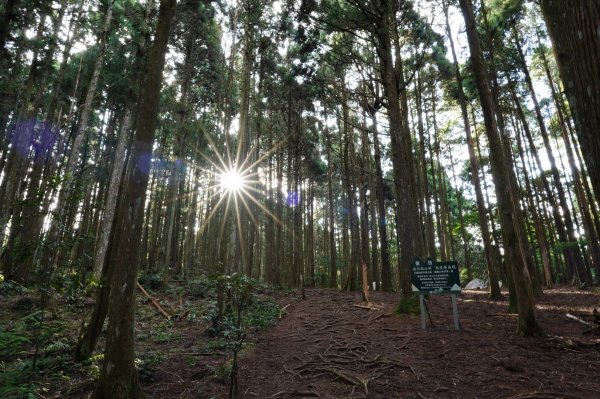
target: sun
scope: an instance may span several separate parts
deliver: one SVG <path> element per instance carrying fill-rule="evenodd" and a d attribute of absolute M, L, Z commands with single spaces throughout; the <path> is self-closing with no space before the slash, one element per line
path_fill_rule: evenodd
<path fill-rule="evenodd" d="M 244 190 L 248 188 L 248 181 L 247 177 L 243 171 L 241 171 L 234 167 L 223 170 L 220 174 L 219 180 L 222 191 L 226 193 L 233 194 L 237 194 Z"/>

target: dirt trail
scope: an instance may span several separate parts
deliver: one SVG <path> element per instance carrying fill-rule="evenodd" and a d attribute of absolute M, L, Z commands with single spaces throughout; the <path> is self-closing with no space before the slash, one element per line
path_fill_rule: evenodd
<path fill-rule="evenodd" d="M 564 337 L 540 340 L 526 339 L 515 335 L 516 316 L 505 314 L 506 302 L 487 302 L 484 293 L 463 293 L 459 300 L 459 309 L 463 330 L 453 331 L 450 297 L 433 297 L 429 305 L 435 327 L 421 331 L 419 317 L 393 315 L 393 307 L 398 295 L 386 293 L 371 293 L 371 299 L 376 310 L 360 308 L 360 294 L 319 289 L 307 291 L 307 300 L 292 300 L 281 322 L 264 336 L 262 341 L 242 358 L 240 366 L 240 393 L 245 398 L 442 398 L 600 398 L 600 341 L 594 335 L 581 335 L 585 327 L 565 320 L 564 311 L 586 313 L 600 302 L 600 295 L 564 295 L 560 292 L 548 293 L 539 302 L 538 317 L 549 335 Z"/>

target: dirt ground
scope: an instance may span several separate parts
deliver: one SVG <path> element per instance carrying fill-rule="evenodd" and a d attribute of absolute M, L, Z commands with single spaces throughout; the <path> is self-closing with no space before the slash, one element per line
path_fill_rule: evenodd
<path fill-rule="evenodd" d="M 242 358 L 240 369 L 240 391 L 243 398 L 294 398 L 298 397 L 347 398 L 600 398 L 600 336 L 585 333 L 588 327 L 565 318 L 566 312 L 590 320 L 592 308 L 600 306 L 600 295 L 572 290 L 549 290 L 538 301 L 538 319 L 548 335 L 548 339 L 526 339 L 515 335 L 516 315 L 506 314 L 507 303 L 488 301 L 484 292 L 468 291 L 459 296 L 458 305 L 462 330 L 454 331 L 451 304 L 449 296 L 432 297 L 428 305 L 434 326 L 422 331 L 419 317 L 393 315 L 393 307 L 398 295 L 386 293 L 371 293 L 371 299 L 377 310 L 361 309 L 359 293 L 342 293 L 332 290 L 308 290 L 305 301 L 291 301 L 281 322 L 261 338 L 261 342 L 248 354 Z"/>
<path fill-rule="evenodd" d="M 462 330 L 454 331 L 451 304 L 449 296 L 432 297 L 428 303 L 433 325 L 422 331 L 419 316 L 393 314 L 399 294 L 375 292 L 370 294 L 370 309 L 361 304 L 360 292 L 350 293 L 327 289 L 307 289 L 305 301 L 295 292 L 268 291 L 256 293 L 266 300 L 275 302 L 275 327 L 249 331 L 239 361 L 239 397 L 252 399 L 289 398 L 600 398 L 600 335 L 589 332 L 589 328 L 566 317 L 567 312 L 591 322 L 593 308 L 600 309 L 600 289 L 582 291 L 569 288 L 548 290 L 537 302 L 537 316 L 548 337 L 539 340 L 516 336 L 516 315 L 506 313 L 507 301 L 489 301 L 484 291 L 465 291 L 459 296 L 458 305 Z M 205 318 L 205 300 L 180 297 L 163 292 L 150 292 L 172 314 L 186 314 L 185 318 L 166 320 L 145 296 L 139 295 L 136 322 L 136 353 L 139 359 L 138 368 L 144 392 L 152 399 L 219 399 L 228 397 L 231 350 L 224 337 L 208 335 L 210 324 Z M 100 355 L 83 363 L 74 362 L 71 354 L 80 321 L 90 310 L 90 301 L 68 306 L 57 306 L 56 316 L 50 317 L 46 329 L 60 322 L 64 333 L 55 333 L 50 357 L 41 359 L 52 363 L 34 381 L 41 398 L 88 398 L 93 390 L 101 362 Z M 21 296 L 0 300 L 0 317 L 2 325 L 10 326 L 16 318 L 14 302 L 24 302 Z M 34 348 L 27 346 L 20 356 L 30 356 Z M 0 361 L 0 378 L 4 366 Z M 97 353 L 103 353 L 101 342 Z M 9 398 L 24 397 L 16 394 Z"/>

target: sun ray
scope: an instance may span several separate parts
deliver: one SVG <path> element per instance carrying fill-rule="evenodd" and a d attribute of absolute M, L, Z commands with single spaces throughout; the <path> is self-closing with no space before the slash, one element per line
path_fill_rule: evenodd
<path fill-rule="evenodd" d="M 221 198 L 225 198 L 227 199 L 224 212 L 223 215 L 224 215 L 221 221 L 221 224 L 219 234 L 219 242 L 223 241 L 224 232 L 226 223 L 228 217 L 230 205 L 230 199 L 232 199 L 228 196 L 224 196 Z"/>
<path fill-rule="evenodd" d="M 198 235 L 208 234 L 208 228 L 213 220 L 220 220 L 217 241 L 219 254 L 217 261 L 221 263 L 225 261 L 223 251 L 230 251 L 229 245 L 237 246 L 236 251 L 241 257 L 242 268 L 245 272 L 249 261 L 249 250 L 245 231 L 252 228 L 250 223 L 258 227 L 263 219 L 271 219 L 276 225 L 289 230 L 288 223 L 283 222 L 265 201 L 271 199 L 266 193 L 267 185 L 260 177 L 265 173 L 265 161 L 279 151 L 289 140 L 290 134 L 278 139 L 275 144 L 258 152 L 259 144 L 255 142 L 244 156 L 241 151 L 239 137 L 237 145 L 231 143 L 226 133 L 224 139 L 216 143 L 215 137 L 203 132 L 208 143 L 203 150 L 194 148 L 199 158 L 205 161 L 205 165 L 194 165 L 197 177 L 208 181 L 198 189 L 209 191 L 204 197 L 211 204 L 218 196 L 218 200 L 198 229 Z M 223 272 L 229 271 L 226 265 L 220 264 Z"/>
<path fill-rule="evenodd" d="M 209 215 L 202 223 L 199 227 L 199 231 L 198 229 L 199 234 L 203 233 L 206 226 L 210 221 L 216 212 L 219 208 L 220 204 L 225 200 L 225 197 L 221 197 Z"/>
<path fill-rule="evenodd" d="M 240 248 L 242 255 L 242 267 L 245 268 L 248 262 L 247 255 L 247 250 L 244 233 L 242 223 L 241 216 L 239 211 L 238 196 L 234 196 L 235 210 L 237 220 L 239 241 L 240 243 Z"/>
<path fill-rule="evenodd" d="M 254 202 L 257 206 L 273 219 L 276 223 L 285 228 L 289 227 L 285 225 L 280 219 L 261 203 L 255 199 L 251 194 L 247 197 Z"/>
<path fill-rule="evenodd" d="M 248 215 L 252 221 L 255 225 L 258 225 L 258 222 L 252 212 L 248 205 L 244 196 L 241 196 L 239 197 L 246 210 L 248 213 Z"/>
<path fill-rule="evenodd" d="M 248 169 L 251 169 L 258 165 L 263 161 L 269 157 L 288 141 L 286 136 L 286 138 L 282 139 L 278 142 L 274 144 L 272 148 L 270 149 L 249 166 L 248 165 Z"/>

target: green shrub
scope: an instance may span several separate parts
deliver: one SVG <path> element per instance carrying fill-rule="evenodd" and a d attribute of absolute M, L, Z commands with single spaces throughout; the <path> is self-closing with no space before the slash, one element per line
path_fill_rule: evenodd
<path fill-rule="evenodd" d="M 195 279 L 188 282 L 186 286 L 185 291 L 186 295 L 190 297 L 195 299 L 208 298 L 215 298 L 216 294 L 216 289 L 217 283 L 216 279 L 212 279 L 204 277 L 200 277 Z"/>
<path fill-rule="evenodd" d="M 0 360 L 10 360 L 14 357 L 20 355 L 23 351 L 25 345 L 31 344 L 30 339 L 24 335 L 19 331 L 7 331 L 0 329 Z"/>
<path fill-rule="evenodd" d="M 139 275 L 138 279 L 139 284 L 147 289 L 151 289 L 156 290 L 162 288 L 163 284 L 162 278 L 160 274 L 147 273 Z"/>
<path fill-rule="evenodd" d="M 253 304 L 247 310 L 243 318 L 243 323 L 249 326 L 259 328 L 266 328 L 272 326 L 277 322 L 279 314 L 279 308 L 277 304 L 269 300 L 255 300 Z"/>

